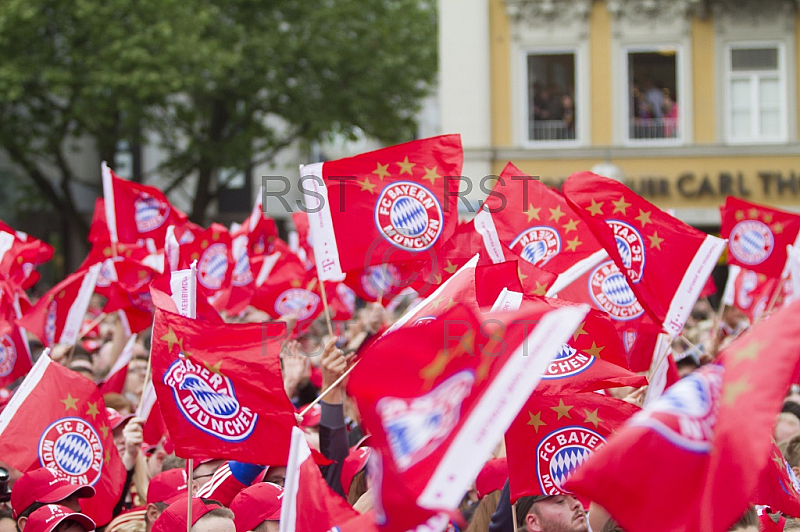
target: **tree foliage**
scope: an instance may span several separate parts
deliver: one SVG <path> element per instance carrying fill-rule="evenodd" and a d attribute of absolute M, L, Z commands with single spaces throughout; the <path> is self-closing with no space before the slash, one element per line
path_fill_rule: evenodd
<path fill-rule="evenodd" d="M 86 225 L 77 212 L 71 184 L 80 180 L 99 188 L 99 169 L 90 175 L 77 175 L 69 162 L 79 140 L 95 148 L 100 158 L 112 160 L 118 141 L 157 137 L 167 156 L 158 170 L 171 190 L 191 176 L 194 188 L 192 218 L 200 222 L 222 185 L 217 178 L 220 169 L 246 169 L 255 163 L 271 161 L 280 151 L 297 142 L 319 140 L 332 133 L 354 136 L 358 130 L 389 143 L 414 137 L 414 117 L 422 97 L 429 91 L 436 69 L 436 24 L 434 3 L 425 0 L 41 0 L 5 0 L 0 10 L 0 146 L 47 199 L 85 232 Z"/>

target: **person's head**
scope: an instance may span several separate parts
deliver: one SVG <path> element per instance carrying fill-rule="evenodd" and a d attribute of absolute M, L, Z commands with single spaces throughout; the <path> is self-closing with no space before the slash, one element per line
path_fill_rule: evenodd
<path fill-rule="evenodd" d="M 759 532 L 760 529 L 759 524 L 759 520 L 755 508 L 751 506 L 733 526 L 729 530 L 729 532 Z"/>
<path fill-rule="evenodd" d="M 76 346 L 68 367 L 72 370 L 82 375 L 93 382 L 95 381 L 94 366 L 91 356 L 83 348 Z"/>
<path fill-rule="evenodd" d="M 286 466 L 269 466 L 265 472 L 264 477 L 264 482 L 276 484 L 282 487 L 285 483 L 286 471 Z"/>
<path fill-rule="evenodd" d="M 800 433 L 787 440 L 783 454 L 786 461 L 796 475 L 800 474 Z"/>
<path fill-rule="evenodd" d="M 111 392 L 103 394 L 103 398 L 106 406 L 115 410 L 122 415 L 134 414 L 135 409 L 131 402 L 123 395 L 118 393 Z"/>
<path fill-rule="evenodd" d="M 517 502 L 517 508 L 518 524 L 527 532 L 588 532 L 588 523 L 586 515 L 580 502 L 574 497 L 570 495 L 560 495 L 548 496 L 538 495 L 540 496 L 522 497 Z"/>
<path fill-rule="evenodd" d="M 234 516 L 232 512 L 216 501 L 194 497 L 192 501 L 191 532 L 235 532 Z M 152 532 L 174 532 L 187 529 L 188 500 L 183 497 L 167 507 L 155 522 L 152 528 Z"/>
<path fill-rule="evenodd" d="M 226 462 L 221 459 L 207 459 L 202 461 L 194 468 L 192 476 L 194 487 L 194 493 L 201 489 L 207 482 L 209 482 L 214 473 Z"/>
<path fill-rule="evenodd" d="M 780 443 L 787 440 L 800 433 L 800 420 L 793 414 L 785 412 L 778 413 L 778 416 L 774 431 L 774 438 L 777 443 Z"/>
<path fill-rule="evenodd" d="M 130 419 L 134 417 L 132 414 L 124 415 L 111 408 L 106 407 L 109 425 L 112 430 L 113 438 L 116 449 L 121 457 L 125 451 L 125 439 L 123 433 L 125 426 Z"/>
<path fill-rule="evenodd" d="M 25 529 L 29 532 L 89 532 L 95 530 L 95 524 L 93 520 L 84 514 L 72 510 L 64 506 L 53 504 L 46 504 L 30 514 Z"/>
<path fill-rule="evenodd" d="M 156 475 L 149 483 L 147 493 L 145 519 L 146 531 L 150 532 L 154 523 L 165 509 L 171 504 L 178 501 L 181 498 L 185 498 L 188 487 L 188 479 L 185 469 L 173 469 Z"/>
<path fill-rule="evenodd" d="M 278 530 L 278 524 L 280 517 L 283 494 L 283 488 L 275 484 L 261 482 L 242 490 L 229 505 L 235 516 L 236 532 L 244 532 L 266 530 Z"/>
<path fill-rule="evenodd" d="M 31 514 L 38 509 L 47 504 L 57 504 L 68 508 L 74 511 L 80 511 L 79 498 L 86 498 L 94 496 L 95 492 L 93 486 L 72 484 L 68 481 L 58 477 L 55 472 L 47 468 L 40 468 L 28 472 L 18 479 L 14 485 L 11 495 L 12 508 L 20 530 L 24 528 Z"/>
<path fill-rule="evenodd" d="M 129 397 L 140 397 L 143 390 L 146 371 L 148 360 L 146 355 L 144 356 L 133 356 L 128 365 L 128 369 L 125 381 L 124 388 L 125 395 Z"/>

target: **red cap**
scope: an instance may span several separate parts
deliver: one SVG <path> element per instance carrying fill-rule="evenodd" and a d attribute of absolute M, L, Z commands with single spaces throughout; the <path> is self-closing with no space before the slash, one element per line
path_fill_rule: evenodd
<path fill-rule="evenodd" d="M 168 470 L 157 475 L 150 481 L 147 492 L 147 505 L 163 502 L 169 505 L 175 502 L 182 497 L 186 498 L 186 493 L 188 486 L 186 470 L 184 468 Z"/>
<path fill-rule="evenodd" d="M 230 508 L 235 516 L 236 532 L 244 532 L 255 530 L 258 525 L 268 520 L 278 521 L 280 518 L 282 497 L 284 492 L 283 488 L 273 483 L 262 482 L 244 489 L 238 493 L 231 503 Z"/>
<path fill-rule="evenodd" d="M 187 530 L 187 516 L 188 502 L 187 498 L 181 498 L 166 509 L 153 524 L 152 532 L 173 532 Z M 223 508 L 223 506 L 211 503 L 206 503 L 200 498 L 196 497 L 192 499 L 192 510 L 191 525 L 194 525 L 200 518 L 214 509 Z"/>
<path fill-rule="evenodd" d="M 121 425 L 129 420 L 135 416 L 132 414 L 123 415 L 116 410 L 107 406 L 106 409 L 110 427 L 113 431 Z"/>
<path fill-rule="evenodd" d="M 348 456 L 344 461 L 342 466 L 341 479 L 342 486 L 344 490 L 345 495 L 349 494 L 353 478 L 366 466 L 371 451 L 370 447 L 358 447 L 351 450 Z"/>
<path fill-rule="evenodd" d="M 305 428 L 315 427 L 319 425 L 321 420 L 321 407 L 319 403 L 317 403 L 304 415 L 301 424 L 300 422 L 300 427 Z M 305 410 L 308 405 L 304 405 L 297 409 L 298 414 L 299 413 Z"/>
<path fill-rule="evenodd" d="M 66 520 L 72 520 L 77 522 L 87 531 L 94 531 L 96 526 L 94 521 L 86 515 L 81 513 L 76 512 L 64 506 L 53 504 L 48 504 L 36 510 L 30 514 L 25 527 L 29 532 L 51 532 L 61 523 Z"/>
<path fill-rule="evenodd" d="M 484 496 L 493 491 L 502 489 L 508 477 L 508 472 L 507 457 L 489 460 L 483 467 L 476 478 L 475 484 L 478 497 L 482 499 Z"/>
<path fill-rule="evenodd" d="M 11 496 L 11 502 L 15 519 L 30 506 L 36 502 L 45 503 L 56 503 L 63 500 L 76 493 L 81 498 L 86 498 L 94 496 L 95 490 L 92 486 L 72 484 L 67 480 L 59 477 L 53 470 L 46 468 L 41 468 L 27 472 L 18 479 L 14 485 Z"/>

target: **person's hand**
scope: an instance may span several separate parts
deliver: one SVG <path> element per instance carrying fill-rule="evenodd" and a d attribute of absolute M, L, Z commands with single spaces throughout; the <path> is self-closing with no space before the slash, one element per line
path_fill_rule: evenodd
<path fill-rule="evenodd" d="M 141 447 L 143 440 L 143 426 L 144 420 L 134 416 L 126 425 L 123 430 L 123 435 L 125 442 L 125 450 L 122 457 L 123 463 L 128 471 L 132 470 L 136 462 L 138 456 L 141 451 Z"/>
<path fill-rule="evenodd" d="M 296 395 L 299 387 L 303 380 L 308 374 L 309 364 L 309 360 L 301 351 L 299 344 L 295 339 L 284 344 L 283 355 L 283 372 L 284 388 L 287 395 L 290 399 Z"/>
<path fill-rule="evenodd" d="M 631 392 L 621 399 L 624 401 L 639 407 L 642 407 L 648 385 L 645 385 Z"/>
<path fill-rule="evenodd" d="M 323 393 L 327 390 L 344 374 L 352 357 L 345 356 L 343 352 L 336 347 L 337 337 L 327 338 L 321 358 L 321 366 L 323 389 Z M 335 389 L 330 390 L 326 395 L 325 402 L 330 403 L 343 403 L 343 395 L 341 386 L 337 385 Z"/>

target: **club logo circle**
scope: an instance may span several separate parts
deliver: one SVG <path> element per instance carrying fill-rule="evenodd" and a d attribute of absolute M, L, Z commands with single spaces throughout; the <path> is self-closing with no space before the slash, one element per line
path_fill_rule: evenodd
<path fill-rule="evenodd" d="M 559 233 L 553 228 L 546 226 L 538 226 L 529 228 L 515 238 L 511 245 L 511 249 L 525 260 L 536 266 L 543 266 L 560 252 L 561 248 L 561 239 Z"/>
<path fill-rule="evenodd" d="M 572 376 L 583 372 L 591 367 L 595 361 L 595 357 L 581 352 L 566 344 L 562 344 L 555 357 L 549 365 L 542 378 L 546 380 L 560 379 Z"/>
<path fill-rule="evenodd" d="M 412 182 L 401 181 L 390 184 L 383 189 L 376 203 L 374 215 L 377 228 L 384 239 L 394 246 L 412 252 L 424 251 L 433 246 L 441 235 L 443 228 L 443 218 L 441 206 L 436 196 L 423 186 Z"/>
<path fill-rule="evenodd" d="M 622 259 L 623 264 L 629 277 L 633 283 L 638 283 L 642 278 L 644 272 L 645 262 L 644 242 L 641 235 L 638 230 L 631 225 L 625 222 L 617 220 L 610 220 L 606 224 L 612 229 L 618 251 Z"/>
<path fill-rule="evenodd" d="M 58 475 L 67 479 L 73 484 L 94 485 L 101 477 L 103 462 L 103 444 L 98 434 L 92 425 L 80 418 L 69 417 L 57 420 L 48 426 L 43 432 L 39 442 L 38 453 L 40 464 L 57 472 Z"/>
<path fill-rule="evenodd" d="M 729 239 L 729 248 L 734 257 L 741 263 L 749 265 L 755 265 L 764 262 L 771 254 L 775 245 L 773 233 L 768 226 L 761 222 L 756 220 L 746 220 L 736 224 L 731 232 Z"/>
<path fill-rule="evenodd" d="M 134 202 L 134 218 L 136 227 L 138 232 L 142 233 L 154 230 L 160 227 L 168 217 L 169 211 L 169 206 L 165 203 L 145 192 L 140 192 Z"/>
<path fill-rule="evenodd" d="M 0 377 L 4 377 L 10 374 L 14 369 L 17 359 L 17 351 L 13 341 L 9 335 L 3 334 L 0 338 Z"/>
<path fill-rule="evenodd" d="M 588 284 L 589 292 L 593 301 L 599 309 L 608 313 L 615 321 L 626 321 L 635 319 L 643 314 L 644 310 L 627 282 L 625 277 L 613 261 L 606 261 L 595 268 L 589 277 Z"/>
<path fill-rule="evenodd" d="M 202 255 L 198 264 L 198 281 L 205 287 L 212 290 L 217 290 L 221 288 L 226 275 L 228 266 L 227 249 L 227 245 L 223 243 L 214 243 L 207 248 Z"/>
<path fill-rule="evenodd" d="M 606 439 L 597 432 L 581 426 L 569 426 L 553 431 L 541 440 L 536 449 L 537 473 L 541 493 L 547 495 L 554 495 L 570 493 L 562 487 L 573 470 L 589 458 L 591 454 L 606 443 Z"/>
<path fill-rule="evenodd" d="M 276 300 L 274 305 L 275 311 L 279 316 L 283 316 L 287 314 L 295 314 L 299 322 L 313 316 L 318 308 L 320 301 L 320 296 L 313 292 L 299 288 L 292 288 L 283 292 Z"/>

